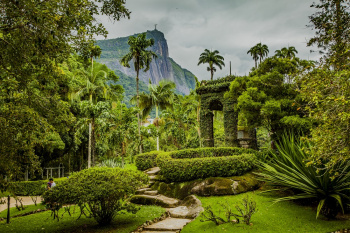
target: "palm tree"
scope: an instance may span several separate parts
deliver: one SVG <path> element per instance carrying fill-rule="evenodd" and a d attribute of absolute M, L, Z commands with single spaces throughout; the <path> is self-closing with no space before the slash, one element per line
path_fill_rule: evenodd
<path fill-rule="evenodd" d="M 262 60 L 265 56 L 266 58 L 269 52 L 268 46 L 264 44 L 259 43 L 256 45 L 257 55 L 258 53 L 260 64 Z"/>
<path fill-rule="evenodd" d="M 153 51 L 145 50 L 149 47 L 154 45 L 154 39 L 146 39 L 146 33 L 141 33 L 137 37 L 131 36 L 128 40 L 128 45 L 130 46 L 129 51 L 120 61 L 123 66 L 130 68 L 129 62 L 133 59 L 134 64 L 134 68 L 136 72 L 136 78 L 137 106 L 139 109 L 139 73 L 140 69 L 144 69 L 145 72 L 149 70 L 152 58 L 157 58 L 157 55 Z M 141 138 L 141 129 L 140 131 L 141 126 L 140 113 L 137 114 L 138 120 L 138 131 L 140 144 L 139 148 L 141 154 L 142 153 Z"/>
<path fill-rule="evenodd" d="M 286 48 L 285 47 L 280 50 L 276 50 L 275 53 L 275 57 L 280 58 L 286 58 Z"/>
<path fill-rule="evenodd" d="M 290 46 L 292 47 L 288 47 L 287 50 L 286 57 L 290 59 L 295 57 L 298 52 L 294 46 Z"/>
<path fill-rule="evenodd" d="M 157 122 L 158 118 L 159 109 L 162 110 L 169 108 L 172 109 L 174 97 L 173 89 L 174 90 L 176 86 L 173 82 L 166 80 L 161 80 L 158 85 L 149 83 L 151 84 L 148 85 L 149 94 L 145 93 L 141 93 L 139 100 L 140 109 L 142 109 L 142 114 L 143 118 L 146 118 L 154 107 L 156 108 L 156 120 Z M 157 136 L 157 151 L 159 151 L 159 136 Z M 134 102 L 135 100 L 135 96 L 132 100 Z M 157 128 L 158 130 L 158 126 L 156 124 Z"/>
<path fill-rule="evenodd" d="M 296 47 L 292 46 L 287 48 L 285 47 L 280 50 L 276 50 L 275 52 L 275 56 L 281 58 L 286 58 L 290 59 L 295 57 L 295 55 L 299 52 L 294 48 Z"/>
<path fill-rule="evenodd" d="M 107 98 L 109 91 L 109 87 L 107 83 L 108 77 L 111 74 L 107 66 L 99 63 L 95 63 L 95 65 L 92 60 L 91 66 L 86 69 L 81 69 L 76 71 L 74 77 L 74 81 L 76 81 L 78 89 L 74 93 L 70 94 L 72 99 L 79 100 L 84 97 L 89 100 L 90 104 L 96 103 L 99 97 Z M 96 118 L 92 117 L 89 124 L 89 139 L 88 162 L 88 169 L 91 165 L 91 156 L 92 158 L 92 163 L 94 166 L 95 156 L 95 135 L 95 119 Z"/>
<path fill-rule="evenodd" d="M 253 58 L 253 59 L 255 62 L 255 68 L 257 68 L 257 62 L 259 58 L 257 48 L 256 50 L 256 46 L 255 46 L 251 48 L 250 48 L 247 53 L 247 54 L 251 53 L 250 54 Z"/>
<path fill-rule="evenodd" d="M 207 67 L 207 71 L 210 71 L 211 73 L 211 80 L 213 80 L 213 76 L 216 69 L 214 66 L 218 66 L 221 70 L 223 65 L 224 66 L 225 66 L 224 62 L 224 58 L 220 55 L 218 50 L 212 51 L 207 50 L 209 49 L 205 49 L 203 53 L 200 55 L 198 65 L 208 63 L 209 67 Z"/>

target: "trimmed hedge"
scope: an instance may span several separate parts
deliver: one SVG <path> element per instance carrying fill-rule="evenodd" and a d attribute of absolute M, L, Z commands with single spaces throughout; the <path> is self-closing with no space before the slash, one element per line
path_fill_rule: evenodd
<path fill-rule="evenodd" d="M 212 147 L 204 147 L 206 148 L 188 149 L 170 152 L 170 156 L 175 159 L 195 158 L 214 157 L 219 157 L 236 155 L 243 154 L 257 154 L 261 152 L 256 151 L 256 150 L 243 148 L 233 147 L 222 147 L 218 148 Z"/>
<path fill-rule="evenodd" d="M 49 180 L 40 180 L 36 181 L 26 181 L 14 182 L 10 182 L 8 187 L 7 190 L 8 191 L 13 194 L 19 196 L 39 196 L 43 194 L 46 189 L 48 181 Z M 57 184 L 68 178 L 58 178 L 53 180 Z"/>
<path fill-rule="evenodd" d="M 250 149 L 238 148 L 201 148 L 197 149 L 193 149 L 170 152 L 164 152 L 158 155 L 156 159 L 156 163 L 161 169 L 162 176 L 168 181 L 173 182 L 179 182 L 211 177 L 224 177 L 242 175 L 255 167 L 256 155 L 258 152 Z"/>
<path fill-rule="evenodd" d="M 156 158 L 158 154 L 163 153 L 163 151 L 153 151 L 149 152 L 137 155 L 135 161 L 136 166 L 138 169 L 139 170 L 143 171 L 153 167 L 155 167 L 157 166 L 156 162 Z"/>

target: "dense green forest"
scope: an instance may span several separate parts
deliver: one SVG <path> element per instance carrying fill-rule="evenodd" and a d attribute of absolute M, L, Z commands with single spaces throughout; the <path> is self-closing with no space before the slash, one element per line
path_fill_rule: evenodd
<path fill-rule="evenodd" d="M 142 106 L 135 103 L 131 106 L 130 101 L 136 94 L 136 79 L 101 63 L 107 59 L 123 58 L 132 48 L 129 43 L 131 36 L 114 40 L 99 41 L 97 46 L 93 36 L 108 34 L 103 25 L 95 22 L 96 14 L 106 14 L 116 21 L 131 16 L 123 0 L 104 1 L 101 9 L 88 0 L 78 3 L 69 0 L 66 5 L 61 6 L 61 0 L 53 3 L 24 1 L 14 4 L 1 0 L 3 15 L 1 19 L 0 44 L 1 48 L 0 85 L 0 138 L 0 179 L 23 179 L 25 171 L 29 170 L 32 178 L 39 177 L 43 168 L 63 164 L 69 172 L 86 168 L 91 155 L 91 167 L 111 158 L 132 161 L 141 148 L 145 152 L 155 150 L 159 137 L 160 149 L 166 151 L 200 147 L 202 143 L 199 125 L 201 101 L 194 88 L 209 85 L 210 81 L 199 82 L 188 70 L 183 69 L 170 58 L 170 62 L 179 82 L 194 89 L 186 96 L 173 88 L 170 104 L 160 109 L 154 123 L 138 130 L 138 113 L 142 122 L 149 116 L 141 116 Z M 309 162 L 316 165 L 321 163 L 330 168 L 342 159 L 349 157 L 348 72 L 348 8 L 340 1 L 330 1 L 333 8 L 329 8 L 325 1 L 321 1 L 315 8 L 325 9 L 309 17 L 317 33 L 308 43 L 324 51 L 324 56 L 317 62 L 298 58 L 296 48 L 292 46 L 282 48 L 271 55 L 267 45 L 259 43 L 248 51 L 255 63 L 248 75 L 231 77 L 233 81 L 225 97 L 233 100 L 232 108 L 237 113 L 238 125 L 248 130 L 257 130 L 259 148 L 268 149 L 286 131 L 292 131 L 316 145 Z M 199 64 L 209 64 L 208 70 L 212 75 L 225 64 L 218 51 L 206 50 L 199 58 Z M 214 115 L 214 133 L 217 147 L 226 145 L 222 123 L 225 119 L 218 110 Z M 152 95 L 155 87 L 139 81 L 139 95 Z M 147 40 L 152 41 L 149 48 L 164 35 L 155 29 L 147 33 Z M 161 58 L 161 53 L 153 51 L 155 55 L 144 60 L 150 64 Z M 157 104 L 151 103 L 151 116 L 155 117 Z M 135 70 L 134 64 L 130 59 L 130 70 Z M 142 34 L 134 34 L 135 41 Z M 326 19 L 334 24 L 324 24 Z M 220 87 L 220 82 L 211 83 Z M 141 71 L 148 66 L 140 66 Z M 153 52 L 146 47 L 144 51 Z M 330 29 L 335 33 L 329 34 Z"/>

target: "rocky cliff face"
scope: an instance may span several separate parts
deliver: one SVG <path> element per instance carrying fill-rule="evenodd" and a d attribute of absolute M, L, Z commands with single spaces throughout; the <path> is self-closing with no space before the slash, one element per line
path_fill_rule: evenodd
<path fill-rule="evenodd" d="M 153 84 L 158 84 L 160 80 L 165 79 L 173 81 L 176 85 L 176 89 L 183 94 L 189 94 L 190 90 L 195 88 L 195 79 L 193 74 L 187 70 L 180 67 L 174 60 L 169 57 L 169 52 L 167 43 L 163 33 L 157 30 L 147 31 L 147 38 L 153 38 L 155 42 L 151 49 L 153 51 L 158 55 L 158 58 L 152 60 L 149 71 L 146 72 L 140 71 L 140 80 L 147 84 L 149 79 L 150 79 Z M 129 47 L 127 43 L 128 37 L 114 39 L 97 41 L 97 45 L 101 46 L 102 52 L 99 62 L 106 64 L 110 69 L 121 72 L 130 77 L 136 78 L 136 74 L 132 60 L 130 63 L 131 68 L 127 68 L 122 66 L 119 61 L 127 52 L 128 54 Z M 137 37 L 137 34 L 133 35 Z M 121 84 L 123 85 L 122 79 Z"/>

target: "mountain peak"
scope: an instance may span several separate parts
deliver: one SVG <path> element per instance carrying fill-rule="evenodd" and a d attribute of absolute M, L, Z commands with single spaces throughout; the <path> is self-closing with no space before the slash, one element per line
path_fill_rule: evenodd
<path fill-rule="evenodd" d="M 176 88 L 180 93 L 189 94 L 190 90 L 195 88 L 195 80 L 194 75 L 177 64 L 174 60 L 169 57 L 168 45 L 163 32 L 156 30 L 149 30 L 146 32 L 147 38 L 153 38 L 155 42 L 151 49 L 154 52 L 158 55 L 158 58 L 153 60 L 151 63 L 149 71 L 145 72 L 141 71 L 139 76 L 140 80 L 147 84 L 149 79 L 150 79 L 153 84 L 158 84 L 160 80 L 166 79 L 172 81 L 176 84 Z M 129 52 L 129 46 L 127 43 L 129 36 L 120 38 L 105 40 L 101 40 L 97 41 L 97 45 L 101 46 L 102 52 L 99 62 L 106 64 L 110 69 L 115 70 L 117 74 L 120 72 L 130 77 L 136 77 L 136 73 L 134 69 L 132 61 L 129 63 L 132 68 L 127 68 L 122 66 L 119 61 L 123 56 Z M 138 34 L 133 35 L 137 36 Z"/>

